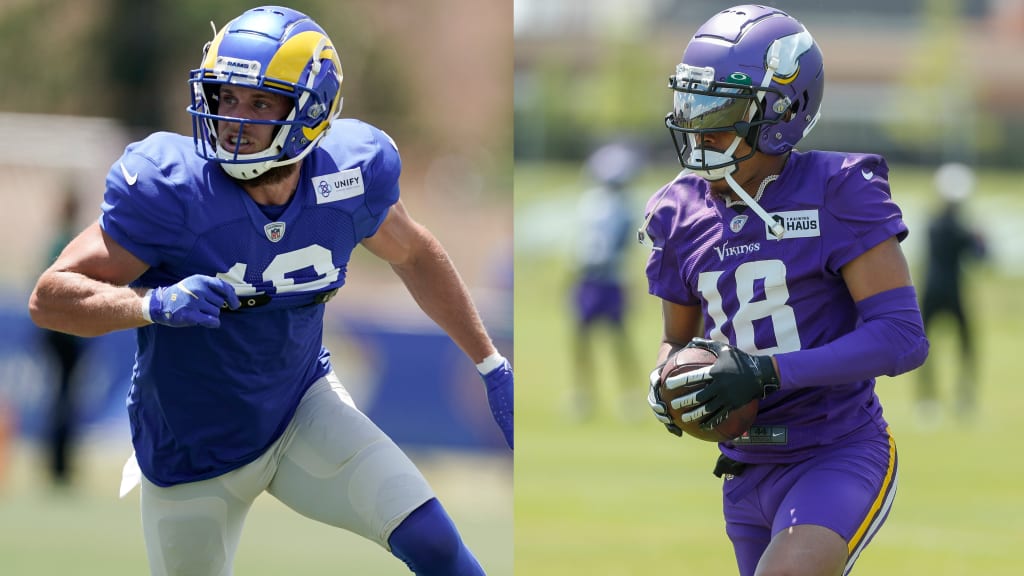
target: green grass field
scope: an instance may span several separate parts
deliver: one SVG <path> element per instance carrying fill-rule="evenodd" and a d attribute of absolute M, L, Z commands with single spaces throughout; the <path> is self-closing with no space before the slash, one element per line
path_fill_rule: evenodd
<path fill-rule="evenodd" d="M 736 573 L 720 510 L 720 482 L 710 473 L 718 451 L 714 444 L 672 437 L 646 412 L 646 371 L 636 375 L 634 400 L 642 414 L 636 421 L 623 421 L 610 358 L 599 358 L 607 376 L 598 382 L 604 394 L 601 415 L 580 425 L 567 418 L 567 399 L 572 376 L 565 248 L 574 194 L 583 184 L 576 166 L 516 166 L 516 260 L 515 311 L 517 378 L 517 449 L 515 468 L 515 573 L 532 576 L 584 574 L 597 576 Z M 988 264 L 977 268 L 973 289 L 981 362 L 979 410 L 972 424 L 961 422 L 952 414 L 953 342 L 946 334 L 932 336 L 931 362 L 940 376 L 945 412 L 937 427 L 921 427 L 915 417 L 913 400 L 914 374 L 881 379 L 877 387 L 900 452 L 899 492 L 889 520 L 859 560 L 854 574 L 889 575 L 925 574 L 937 576 L 1022 573 L 1023 562 L 1016 549 L 1024 540 L 1024 470 L 1016 440 L 1024 397 L 1018 359 L 1024 326 L 1020 289 L 1023 280 Z M 1021 174 L 981 174 L 974 206 L 990 215 L 981 223 L 994 249 L 1005 248 L 1024 219 L 1024 198 L 1018 192 Z M 913 231 L 905 246 L 916 276 L 923 226 L 930 204 L 930 172 L 895 166 L 890 176 L 895 195 Z M 637 245 L 632 262 L 632 313 L 629 328 L 640 357 L 650 364 L 660 340 L 660 304 L 647 293 L 643 270 L 645 250 Z M 636 210 L 641 217 L 644 198 L 673 176 L 672 169 L 646 176 Z"/>
<path fill-rule="evenodd" d="M 514 560 L 512 488 L 507 459 L 437 454 L 414 455 L 491 576 L 519 575 L 646 576 L 661 573 L 729 574 L 736 572 L 720 513 L 719 481 L 710 474 L 717 450 L 713 444 L 672 437 L 646 412 L 646 369 L 633 382 L 636 419 L 620 419 L 620 397 L 610 376 L 601 379 L 602 401 L 597 419 L 577 425 L 565 410 L 571 380 L 567 253 L 573 196 L 582 184 L 577 166 L 519 167 L 516 173 L 516 290 L 517 452 L 515 456 Z M 1006 261 L 978 267 L 973 289 L 982 365 L 979 413 L 971 425 L 955 419 L 950 399 L 953 382 L 952 342 L 946 333 L 933 337 L 931 361 L 942 378 L 945 418 L 933 429 L 918 426 L 913 409 L 914 374 L 880 381 L 878 388 L 900 449 L 900 491 L 888 522 L 857 564 L 856 574 L 941 576 L 1022 573 L 1015 547 L 1024 541 L 1024 469 L 1015 440 L 1024 393 L 1016 367 L 1024 321 L 1020 304 L 1022 277 L 1006 273 Z M 80 455 L 81 483 L 71 492 L 53 492 L 42 479 L 41 455 L 30 445 L 18 444 L 0 488 L 0 576 L 135 575 L 147 573 L 140 528 L 137 491 L 124 500 L 116 499 L 121 463 L 129 451 L 126 445 L 91 445 Z M 354 574 L 365 576 L 407 573 L 403 567 L 377 546 L 301 517 L 264 495 L 250 513 L 236 562 L 236 574 L 251 576 L 290 574 Z M 976 206 L 996 255 L 1012 262 L 1017 257 L 1000 251 L 1024 245 L 1014 234 L 1024 220 L 1024 195 L 1015 192 L 1020 174 L 982 174 Z M 632 259 L 633 309 L 629 327 L 641 359 L 652 359 L 660 336 L 659 302 L 645 293 L 644 250 L 637 246 Z M 920 250 L 921 226 L 930 204 L 928 172 L 896 167 L 890 179 L 913 232 L 905 245 L 913 267 Z M 645 176 L 642 197 L 673 175 L 670 169 Z M 604 371 L 611 373 L 610 359 L 600 358 Z"/>
<path fill-rule="evenodd" d="M 136 576 L 149 573 L 141 531 L 137 488 L 122 501 L 117 498 L 121 466 L 130 449 L 125 445 L 111 445 L 109 441 L 85 446 L 79 457 L 79 482 L 70 490 L 56 491 L 45 482 L 41 452 L 33 445 L 18 444 L 8 465 L 8 476 L 0 486 L 0 573 L 4 576 Z M 366 576 L 409 574 L 405 566 L 381 548 L 351 534 L 302 517 L 266 494 L 258 498 L 249 514 L 236 559 L 235 574 L 253 576 L 324 574 L 348 574 Z M 411 454 L 452 516 L 464 538 L 491 575 L 512 576 L 512 482 L 509 458 L 434 453 Z"/>

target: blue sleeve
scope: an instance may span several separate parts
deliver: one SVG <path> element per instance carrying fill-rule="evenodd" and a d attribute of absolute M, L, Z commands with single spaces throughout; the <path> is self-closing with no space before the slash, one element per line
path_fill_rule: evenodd
<path fill-rule="evenodd" d="M 369 127 L 377 151 L 369 161 L 368 166 L 370 176 L 365 196 L 365 210 L 355 215 L 355 222 L 357 234 L 360 239 L 374 235 L 384 220 L 390 207 L 398 201 L 400 195 L 399 178 L 402 166 L 400 155 L 394 142 L 385 132 L 373 127 Z"/>
<path fill-rule="evenodd" d="M 167 259 L 183 256 L 185 250 L 183 246 L 191 243 L 188 238 L 189 234 L 185 219 L 186 210 L 183 201 L 172 190 L 158 164 L 151 156 L 139 151 L 132 145 L 127 148 L 125 154 L 113 164 L 107 176 L 100 223 L 103 230 L 121 246 L 151 267 L 161 266 Z"/>

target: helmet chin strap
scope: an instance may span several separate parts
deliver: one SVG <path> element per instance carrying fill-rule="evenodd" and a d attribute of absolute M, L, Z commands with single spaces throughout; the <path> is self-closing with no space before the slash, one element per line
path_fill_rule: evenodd
<path fill-rule="evenodd" d="M 750 207 L 763 221 L 776 239 L 781 239 L 784 234 L 784 227 L 770 216 L 735 180 L 732 176 L 737 167 L 735 163 L 709 170 L 693 170 L 694 173 L 709 181 L 716 181 L 725 179 L 730 188 L 739 198 L 742 203 Z M 723 152 L 700 150 L 701 164 L 722 164 L 733 162 L 733 154 L 742 139 L 737 135 L 727 150 Z M 698 149 L 691 140 L 691 147 L 690 164 L 697 164 Z M 759 199 L 764 186 L 775 179 L 771 178 L 764 181 L 757 195 Z"/>
<path fill-rule="evenodd" d="M 762 219 L 773 236 L 778 240 L 783 238 L 785 230 L 782 224 L 771 217 L 732 177 L 735 168 L 735 164 L 732 169 L 723 176 L 734 193 Z M 781 45 L 777 42 L 773 42 L 767 55 L 766 72 L 761 83 L 761 88 L 767 88 L 770 84 L 775 72 L 779 68 Z M 778 177 L 773 177 L 769 176 L 763 180 L 756 196 L 760 198 L 765 186 Z M 729 150 L 734 150 L 740 140 L 738 134 Z M 765 94 L 762 90 L 758 95 L 758 101 L 763 100 Z"/>
<path fill-rule="evenodd" d="M 777 240 L 783 238 L 784 234 L 784 228 L 782 224 L 772 218 L 732 177 L 731 173 L 727 173 L 724 178 L 734 193 L 762 219 L 772 234 Z M 775 179 L 770 176 L 762 182 L 758 197 L 763 191 L 763 187 Z"/>
<path fill-rule="evenodd" d="M 271 169 L 299 162 L 313 150 L 321 138 L 328 132 L 325 128 L 301 153 L 294 157 L 283 157 L 260 162 L 238 163 L 222 162 L 221 166 L 228 175 L 238 180 L 250 180 L 259 176 Z M 277 145 L 279 140 L 283 141 L 284 137 L 277 137 L 274 142 L 263 151 L 246 155 L 238 155 L 237 158 L 242 159 L 258 158 L 266 152 Z M 217 157 L 225 159 L 235 159 L 234 155 L 220 147 L 217 141 Z M 281 134 L 286 133 L 282 129 Z"/>

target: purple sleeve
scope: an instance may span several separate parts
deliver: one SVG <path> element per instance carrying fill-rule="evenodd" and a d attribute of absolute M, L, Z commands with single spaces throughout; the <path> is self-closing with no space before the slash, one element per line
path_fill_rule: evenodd
<path fill-rule="evenodd" d="M 681 243 L 677 236 L 685 229 L 679 223 L 683 206 L 676 192 L 673 182 L 660 190 L 649 200 L 645 213 L 645 218 L 650 217 L 644 233 L 653 245 L 646 265 L 649 293 L 668 301 L 687 306 L 699 305 L 698 296 L 688 291 L 682 277 L 680 265 L 681 260 L 674 248 Z"/>
<path fill-rule="evenodd" d="M 837 225 L 825 227 L 826 245 L 830 247 L 825 264 L 830 273 L 838 275 L 841 268 L 868 250 L 894 235 L 901 241 L 907 236 L 908 230 L 899 208 L 892 199 L 888 179 L 888 168 L 884 159 L 878 155 L 850 154 L 844 161 L 840 169 L 829 179 L 824 208 Z"/>
<path fill-rule="evenodd" d="M 885 291 L 856 303 L 862 323 L 851 332 L 823 346 L 775 355 L 783 390 L 810 387 L 847 384 L 884 375 L 894 376 L 920 366 L 926 358 L 929 345 L 925 334 L 914 287 L 908 286 Z"/>

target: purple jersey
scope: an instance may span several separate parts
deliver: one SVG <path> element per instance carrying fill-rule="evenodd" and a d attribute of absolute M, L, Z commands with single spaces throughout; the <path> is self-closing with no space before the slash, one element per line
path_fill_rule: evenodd
<path fill-rule="evenodd" d="M 340 120 L 302 163 L 298 189 L 288 205 L 277 211 L 259 205 L 217 166 L 196 156 L 191 138 L 162 132 L 129 146 L 110 171 L 99 224 L 115 241 L 151 267 L 132 285 L 146 287 L 167 286 L 195 273 L 220 277 L 230 282 L 243 302 L 250 296 L 270 297 L 264 306 L 221 313 L 221 328 L 148 326 L 137 329 L 138 347 L 127 404 L 138 463 L 148 479 L 162 486 L 214 477 L 252 461 L 281 435 L 308 386 L 330 370 L 329 353 L 322 347 L 323 307 L 316 302 L 344 284 L 350 255 L 360 241 L 376 232 L 399 193 L 400 159 L 392 141 L 382 131 L 356 120 Z"/>
<path fill-rule="evenodd" d="M 819 347 L 855 329 L 859 316 L 839 270 L 846 264 L 892 235 L 902 240 L 908 234 L 899 209 L 890 197 L 885 159 L 875 155 L 793 151 L 777 181 L 768 186 L 759 204 L 786 228 L 783 239 L 775 240 L 759 217 L 744 206 L 729 207 L 710 192 L 708 182 L 696 175 L 680 176 L 652 197 L 646 210 L 653 213 L 647 231 L 654 244 L 647 266 L 650 293 L 683 306 L 702 306 L 705 337 L 731 344 L 751 354 L 769 355 Z M 761 401 L 757 419 L 748 436 L 720 446 L 725 454 L 742 462 L 793 462 L 809 456 L 816 448 L 849 438 L 875 435 L 886 428 L 872 379 L 831 386 L 778 392 Z"/>

